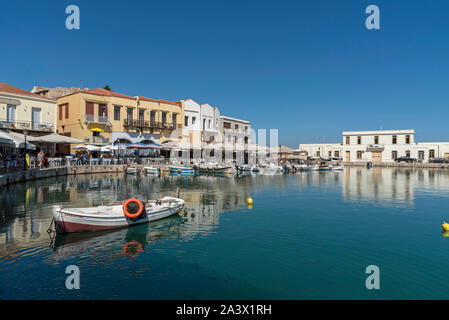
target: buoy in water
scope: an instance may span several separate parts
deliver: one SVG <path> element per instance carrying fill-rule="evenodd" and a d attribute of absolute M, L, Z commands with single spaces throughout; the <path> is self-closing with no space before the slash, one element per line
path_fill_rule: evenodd
<path fill-rule="evenodd" d="M 443 231 L 449 231 L 449 224 L 444 221 L 444 224 L 443 222 L 442 227 Z"/>
<path fill-rule="evenodd" d="M 248 204 L 248 208 L 250 211 L 253 207 L 253 205 L 252 204 Z"/>
<path fill-rule="evenodd" d="M 252 205 L 253 204 L 253 200 L 250 196 L 247 200 L 248 205 Z"/>

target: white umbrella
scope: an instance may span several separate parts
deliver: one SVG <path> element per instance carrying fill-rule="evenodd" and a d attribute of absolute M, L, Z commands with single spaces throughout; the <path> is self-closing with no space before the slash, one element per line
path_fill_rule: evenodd
<path fill-rule="evenodd" d="M 101 148 L 96 146 L 90 145 L 78 145 L 73 149 L 77 149 L 91 151 L 100 151 L 101 149 Z"/>
<path fill-rule="evenodd" d="M 16 148 L 25 148 L 25 140 L 23 135 L 16 133 L 0 131 L 0 137 L 11 140 L 12 141 L 12 145 Z M 35 150 L 36 148 L 33 144 L 29 143 L 28 136 L 27 137 L 26 148 L 31 150 Z"/>
<path fill-rule="evenodd" d="M 30 141 L 45 143 L 68 144 L 82 143 L 83 141 L 81 140 L 66 136 L 57 134 L 51 134 L 47 135 L 38 137 L 33 137 L 33 140 Z"/>
<path fill-rule="evenodd" d="M 111 146 L 104 146 L 100 148 L 100 151 L 103 152 L 112 152 L 111 148 L 109 147 Z"/>

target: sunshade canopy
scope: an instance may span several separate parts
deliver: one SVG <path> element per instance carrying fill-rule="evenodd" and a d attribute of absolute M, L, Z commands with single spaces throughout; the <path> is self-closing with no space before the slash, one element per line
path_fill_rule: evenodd
<path fill-rule="evenodd" d="M 74 149 L 90 151 L 101 151 L 101 148 L 97 146 L 89 145 L 78 145 L 74 147 Z"/>
<path fill-rule="evenodd" d="M 29 137 L 29 136 L 26 137 L 27 139 L 26 146 L 25 145 L 25 136 L 18 133 L 0 131 L 0 136 L 4 139 L 8 139 L 12 141 L 11 145 L 16 148 L 24 148 L 26 147 L 26 149 L 34 150 L 37 148 L 32 144 L 28 142 L 31 141 L 33 137 Z"/>
<path fill-rule="evenodd" d="M 56 134 L 51 134 L 47 135 L 38 137 L 33 137 L 33 142 L 46 143 L 67 144 L 72 144 L 81 143 L 84 141 L 77 139 L 73 138 L 62 135 Z"/>

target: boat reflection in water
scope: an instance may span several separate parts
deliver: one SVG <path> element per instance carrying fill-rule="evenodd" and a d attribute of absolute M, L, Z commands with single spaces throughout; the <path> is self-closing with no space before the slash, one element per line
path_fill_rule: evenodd
<path fill-rule="evenodd" d="M 87 252 L 92 253 L 112 250 L 116 251 L 115 255 L 122 254 L 134 258 L 145 251 L 145 249 L 151 242 L 172 239 L 176 239 L 182 236 L 181 226 L 184 220 L 177 215 L 163 220 L 153 222 L 149 224 L 142 224 L 118 230 L 113 230 L 89 232 L 81 232 L 65 234 L 57 234 L 50 239 L 50 245 L 53 249 L 53 254 L 50 259 L 56 262 L 71 256 L 78 256 Z"/>

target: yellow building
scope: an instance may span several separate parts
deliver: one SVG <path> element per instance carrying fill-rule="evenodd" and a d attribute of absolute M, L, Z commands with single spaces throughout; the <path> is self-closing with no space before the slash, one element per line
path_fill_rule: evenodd
<path fill-rule="evenodd" d="M 56 100 L 38 95 L 25 90 L 20 89 L 5 83 L 0 83 L 0 128 L 22 133 L 26 132 L 31 135 L 36 136 L 45 135 L 56 131 Z"/>
<path fill-rule="evenodd" d="M 91 90 L 83 90 L 57 99 L 58 107 L 57 128 L 59 133 L 79 139 L 84 140 L 86 144 L 99 145 L 105 145 L 117 143 L 141 143 L 160 142 L 169 138 L 175 128 L 182 128 L 182 122 L 183 112 L 181 103 L 162 100 L 156 100 L 144 97 L 133 97 L 99 88 Z"/>

